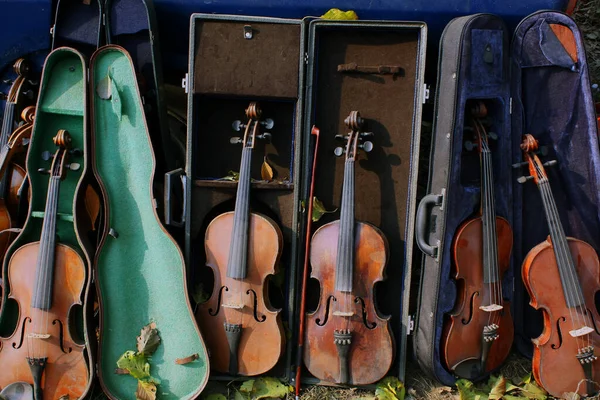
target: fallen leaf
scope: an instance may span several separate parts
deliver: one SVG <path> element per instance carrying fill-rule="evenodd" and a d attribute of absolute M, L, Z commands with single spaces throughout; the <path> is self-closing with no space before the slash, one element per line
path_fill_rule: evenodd
<path fill-rule="evenodd" d="M 97 94 L 101 99 L 108 100 L 110 99 L 112 95 L 111 90 L 112 90 L 111 83 L 112 80 L 109 73 L 107 73 L 107 75 L 99 81 L 96 87 L 96 90 Z"/>
<path fill-rule="evenodd" d="M 274 176 L 274 173 L 272 168 L 269 164 L 267 160 L 267 157 L 265 155 L 261 168 L 261 176 L 262 180 L 266 181 L 270 182 L 269 181 L 273 180 Z"/>
<path fill-rule="evenodd" d="M 207 301 L 209 297 L 207 293 L 204 290 L 203 283 L 198 283 L 200 284 L 195 285 L 194 290 L 192 294 L 192 298 L 193 298 L 196 304 L 201 304 Z"/>
<path fill-rule="evenodd" d="M 239 389 L 240 392 L 244 393 L 248 393 L 248 394 L 252 393 L 252 392 L 254 385 L 255 380 L 254 379 L 250 379 L 243 382 Z"/>
<path fill-rule="evenodd" d="M 325 14 L 320 17 L 324 19 L 335 20 L 358 20 L 358 16 L 357 15 L 353 10 L 345 11 L 335 8 L 331 8 L 333 9 L 328 10 Z"/>
<path fill-rule="evenodd" d="M 313 197 L 312 221 L 315 222 L 319 221 L 324 214 L 329 213 L 333 213 L 337 211 L 337 208 L 331 211 L 327 210 L 323 204 L 317 197 Z"/>
<path fill-rule="evenodd" d="M 128 375 L 130 374 L 128 370 L 123 368 L 116 368 L 114 372 L 115 374 L 122 375 Z"/>
<path fill-rule="evenodd" d="M 375 394 L 377 400 L 404 400 L 405 394 L 405 388 L 403 383 L 398 378 L 392 377 L 386 377 L 377 383 Z"/>
<path fill-rule="evenodd" d="M 527 383 L 520 389 L 523 395 L 530 399 L 543 400 L 547 399 L 547 392 L 539 386 L 534 382 Z"/>
<path fill-rule="evenodd" d="M 566 400 L 580 400 L 580 395 L 579 397 L 578 393 L 572 392 L 565 392 L 564 394 L 563 392 L 562 398 Z"/>
<path fill-rule="evenodd" d="M 146 359 L 145 355 L 143 354 L 136 353 L 132 351 L 126 351 L 119 359 L 117 362 L 117 367 L 123 369 L 127 369 L 130 375 L 139 380 L 152 380 L 150 373 L 150 366 Z"/>
<path fill-rule="evenodd" d="M 239 172 L 233 171 L 230 170 L 226 176 L 219 179 L 219 180 L 226 181 L 233 181 L 235 182 L 239 180 Z"/>
<path fill-rule="evenodd" d="M 225 395 L 218 393 L 214 393 L 216 394 L 210 394 L 206 396 L 203 396 L 203 400 L 227 400 L 226 396 L 223 396 Z"/>
<path fill-rule="evenodd" d="M 262 377 L 255 380 L 252 391 L 252 399 L 254 400 L 274 398 L 285 398 L 288 392 L 290 392 L 294 389 L 290 386 L 282 383 L 277 379 L 272 377 Z"/>
<path fill-rule="evenodd" d="M 490 388 L 489 400 L 497 400 L 501 399 L 506 392 L 506 379 L 501 375 L 496 377 L 494 376 L 490 377 L 489 384 Z"/>
<path fill-rule="evenodd" d="M 146 355 L 150 355 L 154 353 L 160 343 L 160 338 L 154 322 L 153 322 L 142 328 L 140 336 L 137 337 L 137 348 L 138 352 Z"/>
<path fill-rule="evenodd" d="M 483 391 L 476 388 L 473 383 L 465 379 L 459 379 L 455 382 L 458 389 L 460 397 L 460 400 L 484 400 L 488 399 L 488 395 Z"/>
<path fill-rule="evenodd" d="M 155 384 L 152 382 L 148 382 L 138 381 L 138 384 L 136 394 L 136 400 L 156 400 L 156 393 L 157 389 Z"/>

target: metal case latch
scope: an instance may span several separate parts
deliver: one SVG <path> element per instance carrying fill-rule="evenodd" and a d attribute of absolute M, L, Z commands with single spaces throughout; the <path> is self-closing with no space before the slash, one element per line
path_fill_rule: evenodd
<path fill-rule="evenodd" d="M 243 27 L 244 37 L 245 39 L 250 40 L 253 38 L 253 30 L 251 26 L 250 25 L 246 25 Z"/>

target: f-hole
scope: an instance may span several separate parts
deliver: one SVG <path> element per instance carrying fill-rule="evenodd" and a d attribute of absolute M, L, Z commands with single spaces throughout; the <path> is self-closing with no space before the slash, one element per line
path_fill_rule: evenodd
<path fill-rule="evenodd" d="M 263 322 L 267 319 L 265 315 L 263 315 L 259 318 L 257 310 L 258 303 L 257 296 L 254 290 L 252 289 L 248 289 L 246 293 L 248 295 L 253 295 L 253 313 L 254 319 L 258 322 Z"/>
<path fill-rule="evenodd" d="M 25 324 L 29 322 L 30 324 L 31 322 L 31 318 L 29 317 L 25 317 L 23 320 L 22 326 L 21 327 L 21 331 L 20 340 L 18 344 L 18 346 L 16 342 L 13 342 L 12 346 L 14 349 L 18 349 L 21 348 L 24 340 L 25 332 Z"/>
<path fill-rule="evenodd" d="M 209 311 L 209 315 L 214 316 L 215 316 L 219 313 L 221 305 L 222 300 L 222 296 L 223 290 L 227 291 L 229 290 L 226 286 L 222 286 L 219 290 L 219 292 L 217 302 L 217 308 L 214 312 L 212 308 L 209 308 L 208 313 Z"/>
<path fill-rule="evenodd" d="M 63 322 L 58 319 L 54 319 L 52 323 L 54 325 L 59 324 L 59 339 L 60 347 L 63 353 L 67 354 L 73 351 L 71 347 L 69 347 L 68 350 L 69 351 L 65 350 L 64 343 L 64 327 L 62 323 Z"/>
<path fill-rule="evenodd" d="M 367 313 L 364 299 L 360 297 L 356 297 L 354 301 L 356 305 L 360 303 L 361 307 L 362 315 L 362 319 L 365 326 L 369 329 L 373 329 L 377 326 L 377 322 L 369 322 L 367 318 Z"/>
<path fill-rule="evenodd" d="M 600 335 L 600 332 L 596 323 L 594 316 L 589 308 L 586 308 L 587 315 L 589 316 L 593 324 L 594 328 L 595 332 Z"/>
<path fill-rule="evenodd" d="M 463 318 L 461 321 L 464 325 L 466 325 L 470 323 L 473 317 L 474 303 L 475 297 L 478 296 L 479 296 L 479 292 L 474 292 L 471 297 L 469 303 L 469 314 L 470 312 L 468 319 Z"/>
<path fill-rule="evenodd" d="M 323 321 L 324 322 L 321 322 L 321 318 L 317 318 L 315 322 L 319 326 L 323 326 L 327 323 L 330 311 L 331 304 L 330 304 L 332 300 L 337 301 L 335 297 L 332 295 L 330 295 L 327 300 L 326 304 L 325 317 Z"/>
<path fill-rule="evenodd" d="M 552 344 L 551 347 L 553 349 L 559 349 L 562 345 L 563 340 L 562 339 L 562 334 L 560 324 L 561 320 L 563 322 L 567 321 L 565 317 L 560 317 L 556 322 L 557 329 L 558 335 L 558 341 L 559 341 L 558 345 L 556 344 Z"/>

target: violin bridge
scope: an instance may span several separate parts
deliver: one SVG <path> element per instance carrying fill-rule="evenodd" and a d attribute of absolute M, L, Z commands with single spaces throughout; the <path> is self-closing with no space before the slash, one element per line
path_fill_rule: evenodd
<path fill-rule="evenodd" d="M 27 338 L 32 339 L 40 339 L 45 340 L 50 339 L 51 335 L 49 334 L 32 333 L 28 333 L 26 336 Z"/>
<path fill-rule="evenodd" d="M 350 311 L 334 311 L 333 314 L 334 316 L 345 317 L 350 317 L 354 316 L 354 312 Z"/>
<path fill-rule="evenodd" d="M 492 312 L 499 311 L 503 309 L 503 306 L 496 304 L 490 304 L 492 305 L 480 306 L 479 309 L 485 312 Z"/>
<path fill-rule="evenodd" d="M 243 304 L 225 303 L 222 303 L 224 304 L 221 304 L 221 307 L 225 308 L 241 310 L 245 307 L 244 306 Z"/>
<path fill-rule="evenodd" d="M 591 333 L 594 332 L 594 329 L 590 327 L 586 326 L 583 327 L 578 329 L 577 329 L 569 331 L 569 334 L 574 338 L 586 335 Z"/>

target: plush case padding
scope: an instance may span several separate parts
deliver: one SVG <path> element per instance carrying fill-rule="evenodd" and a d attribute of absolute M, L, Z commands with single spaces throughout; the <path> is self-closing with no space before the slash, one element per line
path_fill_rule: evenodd
<path fill-rule="evenodd" d="M 80 0 L 58 0 L 56 7 L 52 45 L 53 50 L 62 46 L 72 46 L 83 52 L 89 57 L 92 53 L 100 44 L 103 39 L 102 22 L 102 6 L 100 0 L 92 0 L 87 4 Z"/>
<path fill-rule="evenodd" d="M 296 98 L 298 94 L 298 85 L 301 29 L 299 24 L 260 22 L 214 21 L 207 20 L 195 24 L 196 45 L 194 59 L 194 93 L 223 94 L 241 96 Z M 251 26 L 253 37 L 247 40 L 244 36 L 244 26 Z"/>
<path fill-rule="evenodd" d="M 492 149 L 496 214 L 511 222 L 512 218 L 510 205 L 512 196 L 511 145 L 509 106 L 508 53 L 508 32 L 502 20 L 488 13 L 455 18 L 447 26 L 441 38 L 435 118 L 430 161 L 428 192 L 438 194 L 444 193 L 443 208 L 434 207 L 430 210 L 429 231 L 424 233 L 429 244 L 438 246 L 438 260 L 424 255 L 422 267 L 417 321 L 413 344 L 416 359 L 423 370 L 445 384 L 452 385 L 456 378 L 442 365 L 440 344 L 444 323 L 448 314 L 453 308 L 457 299 L 456 281 L 451 276 L 453 257 L 452 245 L 454 236 L 461 223 L 476 216 L 480 205 L 480 178 L 478 172 L 480 168 L 477 150 L 470 152 L 464 150 L 464 141 L 474 139 L 465 135 L 467 99 L 487 99 L 489 118 L 494 123 L 490 130 L 497 133 L 498 139 L 489 141 Z M 503 277 L 503 297 L 509 300 L 512 296 L 513 273 L 509 270 Z M 483 53 L 489 44 L 494 61 L 490 64 L 484 62 Z"/>
<path fill-rule="evenodd" d="M 130 376 L 114 374 L 116 362 L 126 350 L 135 350 L 136 340 L 141 328 L 151 322 L 155 322 L 162 341 L 150 359 L 151 375 L 159 379 L 158 398 L 169 399 L 187 399 L 197 397 L 208 379 L 208 357 L 188 301 L 183 257 L 178 247 L 159 222 L 153 202 L 151 186 L 154 168 L 154 159 L 132 62 L 127 53 L 119 46 L 107 46 L 96 52 L 91 63 L 91 92 L 94 121 L 93 130 L 93 163 L 96 175 L 101 185 L 106 209 L 106 227 L 104 239 L 97 253 L 95 266 L 101 313 L 100 326 L 99 372 L 103 388 L 113 398 L 135 398 L 137 381 Z M 98 84 L 109 73 L 114 84 L 112 100 L 101 99 L 97 92 Z M 200 358 L 186 365 L 177 365 L 174 360 L 197 354 Z M 121 103 L 122 116 L 120 120 L 115 110 L 115 101 Z M 118 237 L 106 236 L 110 228 L 117 232 Z"/>
<path fill-rule="evenodd" d="M 512 122 L 513 138 L 512 158 L 516 163 L 524 158 L 519 147 L 521 135 L 528 133 L 533 135 L 547 151 L 547 155 L 540 155 L 541 161 L 558 160 L 558 165 L 546 169 L 560 218 L 566 235 L 582 240 L 593 246 L 596 252 L 600 252 L 600 156 L 596 118 L 590 85 L 585 49 L 581 34 L 576 24 L 566 15 L 555 12 L 538 12 L 524 19 L 516 29 L 512 45 L 512 62 L 511 66 L 513 106 Z M 514 226 L 515 236 L 514 259 L 517 272 L 529 250 L 546 239 L 549 232 L 539 190 L 532 181 L 522 185 L 516 183 L 516 178 L 526 173 L 526 168 L 513 172 L 514 196 Z M 521 306 L 514 315 L 516 324 L 522 328 L 516 332 L 520 335 L 519 350 L 531 355 L 532 349 L 530 338 L 540 335 L 543 325 L 542 313 L 528 306 L 529 298 L 521 280 L 515 279 L 515 299 Z M 549 24 L 559 24 L 573 31 L 578 60 L 575 64 L 562 47 L 553 47 L 556 37 L 550 29 Z"/>
<path fill-rule="evenodd" d="M 74 222 L 86 218 L 85 214 L 80 214 L 75 199 L 80 197 L 87 168 L 87 119 L 85 108 L 87 103 L 86 64 L 82 54 L 73 49 L 64 47 L 55 50 L 49 54 L 45 62 L 40 83 L 40 90 L 32 134 L 29 146 L 27 162 L 28 177 L 30 181 L 30 200 L 28 216 L 20 234 L 10 246 L 4 259 L 2 276 L 6 276 L 9 261 L 13 253 L 23 245 L 40 240 L 43 218 L 39 217 L 45 210 L 49 180 L 49 176 L 38 172 L 39 168 L 51 169 L 52 158 L 46 161 L 41 157 L 44 150 L 54 154 L 57 148 L 52 139 L 60 129 L 66 129 L 71 135 L 73 149 L 80 149 L 83 155 L 68 155 L 68 161 L 81 164 L 80 170 L 68 170 L 60 184 L 56 228 L 58 242 L 67 245 L 79 253 L 86 263 L 86 285 L 81 299 L 84 309 L 81 315 L 83 319 L 75 322 L 77 331 L 82 331 L 90 373 L 88 391 L 91 385 L 93 374 L 93 355 L 90 349 L 89 332 L 93 335 L 88 310 L 93 305 L 88 302 L 90 290 L 90 258 L 80 238 L 80 231 Z M 5 301 L 9 291 L 9 281 L 4 279 L 2 308 L 0 312 L 0 334 L 4 337 L 10 334 L 16 320 L 18 310 L 14 301 Z"/>
<path fill-rule="evenodd" d="M 417 27 L 389 26 L 374 22 L 350 25 L 316 21 L 311 24 L 311 43 L 314 47 L 312 80 L 308 84 L 312 91 L 309 106 L 311 113 L 307 127 L 315 125 L 320 129 L 319 150 L 313 194 L 333 213 L 324 215 L 317 223 L 313 223 L 313 232 L 321 226 L 339 218 L 345 157 L 335 157 L 333 152 L 336 147 L 345 146 L 345 142 L 336 140 L 335 135 L 349 133 L 344 121 L 352 110 L 359 111 L 365 122 L 363 131 L 375 133 L 372 139 L 374 146 L 370 153 L 359 152 L 355 168 L 355 220 L 370 223 L 381 229 L 390 244 L 385 280 L 375 285 L 377 304 L 381 314 L 392 316 L 391 324 L 396 340 L 396 364 L 402 372 L 405 355 L 397 353 L 405 339 L 402 292 L 405 281 L 406 268 L 411 263 L 407 258 L 406 237 L 409 229 L 408 222 L 411 212 L 411 198 L 415 193 L 413 174 L 418 157 L 412 150 L 420 128 L 414 114 L 420 113 L 421 95 L 421 49 L 422 31 Z M 341 73 L 337 71 L 338 64 L 355 63 L 360 66 L 392 65 L 401 67 L 402 73 L 395 75 Z M 318 300 L 317 283 L 312 281 L 307 292 L 307 308 L 314 309 Z M 305 158 L 306 171 L 312 170 L 312 159 Z"/>

